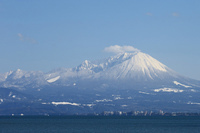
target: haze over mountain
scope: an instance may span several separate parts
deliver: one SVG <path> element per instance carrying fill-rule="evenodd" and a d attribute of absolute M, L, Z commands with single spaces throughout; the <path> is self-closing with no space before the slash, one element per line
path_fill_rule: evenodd
<path fill-rule="evenodd" d="M 91 62 L 87 60 L 83 61 L 83 63 L 76 67 L 72 68 L 61 68 L 53 70 L 47 73 L 45 73 L 38 71 L 24 71 L 19 69 L 15 71 L 11 71 L 0 75 L 0 92 L 1 90 L 0 100 L 1 114 L 21 114 L 19 113 L 28 114 L 71 114 L 78 113 L 80 114 L 107 111 L 115 111 L 152 110 L 178 111 L 195 112 L 199 111 L 199 106 L 200 102 L 199 98 L 200 86 L 200 81 L 194 80 L 180 75 L 149 55 L 134 49 L 133 51 L 123 52 L 100 61 L 95 61 Z"/>

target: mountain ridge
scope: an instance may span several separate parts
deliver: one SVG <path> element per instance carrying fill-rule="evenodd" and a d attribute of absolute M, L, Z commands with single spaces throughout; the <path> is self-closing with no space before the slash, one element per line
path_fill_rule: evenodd
<path fill-rule="evenodd" d="M 58 68 L 46 73 L 39 71 L 24 71 L 19 69 L 15 71 L 11 71 L 0 75 L 0 92 L 5 95 L 0 96 L 0 113 L 3 114 L 23 112 L 27 114 L 47 114 L 51 113 L 55 114 L 64 113 L 70 114 L 79 113 L 90 113 L 108 111 L 125 111 L 142 110 L 157 111 L 161 110 L 172 111 L 180 111 L 197 112 L 200 108 L 199 106 L 200 102 L 199 98 L 200 90 L 200 81 L 191 79 L 183 76 L 177 73 L 149 55 L 141 52 L 136 52 L 134 53 L 121 53 L 98 62 L 85 60 L 78 66 L 71 68 Z M 11 109 L 10 107 L 18 109 L 16 111 Z"/>
<path fill-rule="evenodd" d="M 182 76 L 169 68 L 165 65 L 161 63 L 149 55 L 141 52 L 136 52 L 134 53 L 121 53 L 117 55 L 113 56 L 110 57 L 104 60 L 104 62 L 94 63 L 87 60 L 86 59 L 83 63 L 76 67 L 72 68 L 65 68 L 55 69 L 52 71 L 45 73 L 44 73 L 40 71 L 25 71 L 18 69 L 15 71 L 11 71 L 4 74 L 0 74 L 0 84 L 9 84 L 10 81 L 14 82 L 11 84 L 17 84 L 18 82 L 23 85 L 23 80 L 25 80 L 27 85 L 27 79 L 28 80 L 32 80 L 36 82 L 38 82 L 42 85 L 52 84 L 57 82 L 62 79 L 62 82 L 69 80 L 73 80 L 88 79 L 93 80 L 97 79 L 104 80 L 129 80 L 131 79 L 136 81 L 137 80 L 145 80 L 143 81 L 158 79 L 163 80 L 167 78 L 171 78 L 175 79 Z M 40 82 L 38 81 L 36 80 L 40 80 Z M 5 87 L 7 86 L 2 86 Z"/>

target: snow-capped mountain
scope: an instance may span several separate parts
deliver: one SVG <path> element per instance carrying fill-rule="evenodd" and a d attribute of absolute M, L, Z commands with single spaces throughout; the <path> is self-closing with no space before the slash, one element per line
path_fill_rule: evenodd
<path fill-rule="evenodd" d="M 70 82 L 70 80 L 76 81 L 83 80 L 131 80 L 135 82 L 144 81 L 153 81 L 157 79 L 162 80 L 173 78 L 178 78 L 179 76 L 178 74 L 170 69 L 166 66 L 147 54 L 140 52 L 136 52 L 134 53 L 122 53 L 104 60 L 100 62 L 94 63 L 86 60 L 81 64 L 74 68 L 64 68 L 56 69 L 48 73 L 36 72 L 30 71 L 32 72 L 26 72 L 19 69 L 15 71 L 11 71 L 7 73 L 0 75 L 1 79 L 1 84 L 16 85 L 20 83 L 21 87 L 25 86 L 32 83 L 33 81 L 40 83 L 38 86 L 49 84 L 53 84 L 66 82 Z"/>
<path fill-rule="evenodd" d="M 86 59 L 83 63 L 76 67 L 67 69 L 66 68 L 58 69 L 48 73 L 44 74 L 45 80 L 49 83 L 47 84 L 66 85 L 73 85 L 75 81 L 77 85 L 82 83 L 84 84 L 87 82 L 91 82 L 95 83 L 99 85 L 99 83 L 113 84 L 113 82 L 117 82 L 118 86 L 123 85 L 126 81 L 127 86 L 131 86 L 134 84 L 140 84 L 141 86 L 145 84 L 166 83 L 171 83 L 175 80 L 177 80 L 181 78 L 181 81 L 186 82 L 188 78 L 185 78 L 172 70 L 149 55 L 141 52 L 136 52 L 134 53 L 122 53 L 115 56 L 109 57 L 109 58 L 102 61 L 96 62 L 91 62 L 87 60 Z"/>
<path fill-rule="evenodd" d="M 33 85 L 32 87 L 35 87 L 40 85 L 44 85 L 46 84 L 46 80 L 44 78 L 44 74 L 43 72 L 35 71 L 29 71 L 29 72 L 18 69 L 15 71 L 11 71 L 4 74 L 1 74 L 0 76 L 2 80 L 0 80 L 0 83 L 2 87 L 7 87 L 5 88 L 9 87 L 22 88 L 26 88 L 27 86 L 31 87 L 29 85 Z"/>
<path fill-rule="evenodd" d="M 102 67 L 104 71 L 103 71 L 94 76 L 96 76 L 96 78 L 100 78 L 98 76 L 104 77 L 110 79 L 154 79 L 154 77 L 158 77 L 159 79 L 159 75 L 162 74 L 171 73 L 170 69 L 169 69 L 164 65 L 155 59 L 148 55 L 141 52 L 137 52 L 135 53 L 128 53 L 120 54 L 114 57 L 109 58 L 106 62 L 101 64 Z"/>
<path fill-rule="evenodd" d="M 107 59 L 102 62 L 94 63 L 91 62 L 86 60 L 80 65 L 74 68 L 70 69 L 61 69 L 53 73 L 49 73 L 46 75 L 50 75 L 48 78 L 48 81 L 51 77 L 53 82 L 57 82 L 55 81 L 69 78 L 94 79 L 103 79 L 107 80 L 108 79 L 113 80 L 120 79 L 131 79 L 136 80 L 140 79 L 141 80 L 145 80 L 149 79 L 154 80 L 154 78 L 158 78 L 163 79 L 165 74 L 170 75 L 174 77 L 176 77 L 177 74 L 171 70 L 169 68 L 150 56 L 144 53 L 140 52 L 135 52 L 137 53 L 125 53 L 114 56 Z"/>
<path fill-rule="evenodd" d="M 73 68 L 63 68 L 55 69 L 47 73 L 45 73 L 38 71 L 24 71 L 19 69 L 15 71 L 11 71 L 0 75 L 0 86 L 3 87 L 2 92 L 7 88 L 6 94 L 16 93 L 15 97 L 9 96 L 2 96 L 0 106 L 4 104 L 9 104 L 9 102 L 23 102 L 24 104 L 32 107 L 37 106 L 46 107 L 55 113 L 65 112 L 61 106 L 67 106 L 67 113 L 101 112 L 106 110 L 115 111 L 120 110 L 129 111 L 137 109 L 138 110 L 150 110 L 152 109 L 157 110 L 182 111 L 194 111 L 200 109 L 199 106 L 200 81 L 194 80 L 180 75 L 149 55 L 141 52 L 136 52 L 132 53 L 122 53 L 100 61 L 95 61 L 91 62 L 86 60 L 78 66 Z M 73 112 L 68 110 L 73 107 Z M 31 99 L 27 97 L 31 95 Z M 19 98 L 15 100 L 17 96 Z M 44 109 L 46 112 L 50 112 Z"/>

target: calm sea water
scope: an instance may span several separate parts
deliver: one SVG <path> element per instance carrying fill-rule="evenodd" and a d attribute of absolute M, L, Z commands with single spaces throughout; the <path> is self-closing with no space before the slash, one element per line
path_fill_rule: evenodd
<path fill-rule="evenodd" d="M 200 117 L 147 117 L 113 116 L 106 117 L 102 116 L 45 116 L 23 116 L 21 117 L 0 117 L 0 132 L 3 133 L 18 133 L 16 132 L 25 133 L 80 133 L 78 132 L 85 133 L 142 133 L 200 133 Z"/>

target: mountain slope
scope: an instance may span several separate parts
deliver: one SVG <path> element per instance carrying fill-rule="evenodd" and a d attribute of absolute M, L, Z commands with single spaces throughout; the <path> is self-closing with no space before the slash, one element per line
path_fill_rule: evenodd
<path fill-rule="evenodd" d="M 91 62 L 86 60 L 78 66 L 74 68 L 64 68 L 56 69 L 52 71 L 47 73 L 37 72 L 30 71 L 30 72 L 23 71 L 19 69 L 15 71 L 11 71 L 7 73 L 0 75 L 0 86 L 5 87 L 12 87 L 21 89 L 34 88 L 38 88 L 44 86 L 50 86 L 54 85 L 65 86 L 76 86 L 89 88 L 92 87 L 97 87 L 103 85 L 112 88 L 115 86 L 126 88 L 134 88 L 131 86 L 150 87 L 156 87 L 163 86 L 168 87 L 174 85 L 173 81 L 178 81 L 184 84 L 193 85 L 199 86 L 199 82 L 190 79 L 182 76 L 172 70 L 149 55 L 141 52 L 137 52 L 133 53 L 122 53 L 115 56 L 110 57 L 100 62 Z"/>
<path fill-rule="evenodd" d="M 51 78 L 55 78 L 59 76 L 60 76 L 60 80 L 63 78 L 67 79 L 68 78 L 77 78 L 81 79 L 94 78 L 99 79 L 97 78 L 104 79 L 134 79 L 139 78 L 144 79 L 142 78 L 150 79 L 154 80 L 154 77 L 163 78 L 162 74 L 167 74 L 172 76 L 177 77 L 177 74 L 161 63 L 155 59 L 148 55 L 141 52 L 137 52 L 135 53 L 125 53 L 117 55 L 113 57 L 107 58 L 109 59 L 104 60 L 104 62 L 94 63 L 87 61 L 87 60 L 77 67 L 74 68 L 67 71 L 59 70 L 56 73 L 58 74 L 53 73 L 54 77 L 53 75 Z M 47 74 L 52 76 L 52 73 Z"/>
<path fill-rule="evenodd" d="M 112 63 L 116 64 L 114 66 L 110 65 L 112 66 L 106 69 L 108 70 L 101 72 L 103 73 L 99 74 L 105 77 L 107 76 L 110 79 L 132 79 L 141 78 L 152 79 L 153 81 L 153 77 L 159 77 L 158 75 L 161 73 L 167 73 L 167 69 L 169 69 L 164 65 L 150 56 L 146 54 L 140 52 L 132 54 L 125 53 L 118 57 L 117 56 L 117 61 L 115 56 L 115 58 L 110 58 L 116 61 L 113 61 L 108 60 L 108 63 L 112 64 Z"/>

